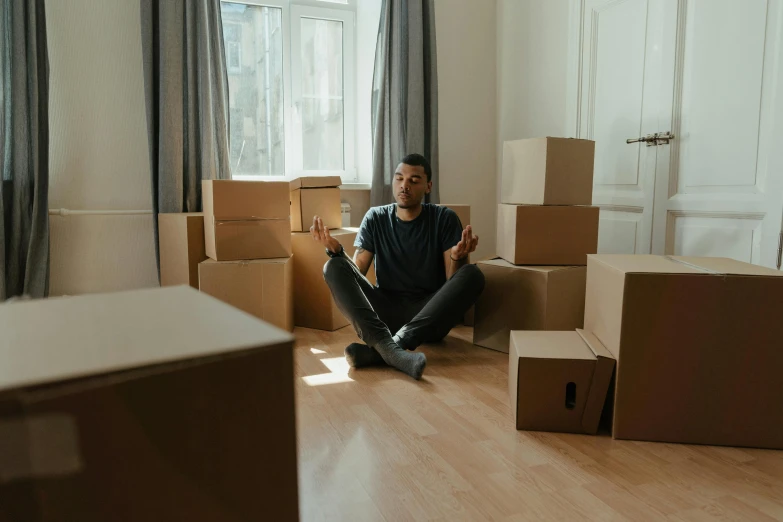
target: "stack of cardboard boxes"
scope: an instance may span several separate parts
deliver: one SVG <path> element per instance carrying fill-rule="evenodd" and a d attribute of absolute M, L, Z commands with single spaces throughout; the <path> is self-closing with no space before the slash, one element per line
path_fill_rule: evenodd
<path fill-rule="evenodd" d="M 293 180 L 290 184 L 290 194 L 292 213 L 291 237 L 293 253 L 294 291 L 294 322 L 296 326 L 332 331 L 346 326 L 350 323 L 339 310 L 323 277 L 323 268 L 328 259 L 323 246 L 314 240 L 310 232 L 313 217 L 317 215 L 322 218 L 325 226 L 330 229 L 330 234 L 342 244 L 348 256 L 352 258 L 355 250 L 354 243 L 358 230 L 354 228 L 340 228 L 342 223 L 340 194 L 338 186 L 341 182 L 339 175 L 325 177 L 303 177 Z M 375 283 L 374 271 L 372 266 L 367 275 L 368 281 Z"/>
<path fill-rule="evenodd" d="M 293 331 L 293 270 L 291 256 L 290 223 L 290 207 L 287 182 L 268 182 L 211 180 L 202 182 L 206 252 L 209 259 L 199 264 L 199 286 L 200 290 L 257 317 L 289 331 Z"/>
<path fill-rule="evenodd" d="M 596 404 L 601 404 L 606 425 L 617 439 L 783 449 L 783 351 L 781 343 L 783 331 L 783 272 L 729 259 L 644 255 L 597 255 L 589 256 L 583 342 L 572 332 L 512 332 L 509 372 L 510 396 L 518 429 L 595 433 L 597 427 Z M 613 380 L 606 369 L 617 361 Z"/>
<path fill-rule="evenodd" d="M 645 255 L 595 255 L 598 211 L 589 206 L 593 143 L 584 141 L 546 138 L 504 144 L 503 199 L 498 215 L 498 250 L 503 260 L 479 262 L 487 278 L 487 288 L 476 306 L 475 342 L 498 349 L 502 342 L 509 349 L 509 398 L 517 429 L 596 434 L 601 420 L 616 439 L 772 448 L 783 449 L 783 320 L 783 272 L 728 259 Z M 511 264 L 588 265 L 580 268 L 524 267 Z"/>
<path fill-rule="evenodd" d="M 203 213 L 159 214 L 159 231 L 161 286 L 169 286 L 187 284 L 285 330 L 293 331 L 293 273 L 291 253 L 289 186 L 287 182 L 260 182 L 217 180 L 202 181 Z"/>
<path fill-rule="evenodd" d="M 504 143 L 501 202 L 498 206 L 497 231 L 497 251 L 500 258 L 477 262 L 486 279 L 485 289 L 475 306 L 474 344 L 508 353 L 511 330 L 573 330 L 582 326 L 583 320 L 587 255 L 597 252 L 599 208 L 591 206 L 594 152 L 594 141 L 558 138 L 543 138 L 508 142 Z"/>

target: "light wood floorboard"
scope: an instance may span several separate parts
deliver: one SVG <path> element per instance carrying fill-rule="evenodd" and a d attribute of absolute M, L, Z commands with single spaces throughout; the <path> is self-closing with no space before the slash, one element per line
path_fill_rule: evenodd
<path fill-rule="evenodd" d="M 295 352 L 301 517 L 303 521 L 434 521 L 621 520 L 720 521 L 783 520 L 783 452 L 762 450 L 619 441 L 607 437 L 515 431 L 510 412 L 507 387 L 507 355 L 471 345 L 471 328 L 459 327 L 442 343 L 421 348 L 429 359 L 424 378 L 419 383 L 388 367 L 349 371 L 343 356 L 344 346 L 358 340 L 350 327 L 332 333 L 298 328 Z"/>

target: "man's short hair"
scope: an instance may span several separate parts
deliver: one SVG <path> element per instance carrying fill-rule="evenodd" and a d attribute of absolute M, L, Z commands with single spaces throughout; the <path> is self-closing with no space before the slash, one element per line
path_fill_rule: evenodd
<path fill-rule="evenodd" d="M 401 163 L 411 166 L 418 167 L 423 167 L 425 171 L 428 183 L 430 182 L 432 177 L 432 169 L 427 159 L 422 155 L 417 153 L 413 153 L 405 156 L 401 161 Z"/>

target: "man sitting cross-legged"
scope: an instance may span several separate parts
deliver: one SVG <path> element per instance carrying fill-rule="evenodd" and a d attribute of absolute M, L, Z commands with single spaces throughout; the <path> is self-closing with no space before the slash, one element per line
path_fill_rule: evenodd
<path fill-rule="evenodd" d="M 347 256 L 338 240 L 332 237 L 320 218 L 316 215 L 311 230 L 313 237 L 325 247 L 329 258 L 324 268 L 325 279 L 339 308 L 352 323 L 359 336 L 366 344 L 354 343 L 345 348 L 346 361 L 354 368 L 386 363 L 417 379 L 421 378 L 426 362 L 426 355 L 414 351 L 421 343 L 440 341 L 457 324 L 477 299 L 484 287 L 484 276 L 476 266 L 467 263 L 468 255 L 475 250 L 479 239 L 468 225 L 464 230 L 456 214 L 446 207 L 422 203 L 432 186 L 430 165 L 422 155 L 413 154 L 403 158 L 394 175 L 393 188 L 396 203 L 370 209 L 364 218 L 355 241 L 356 251 L 352 260 Z M 373 286 L 365 276 L 374 259 L 378 286 Z"/>

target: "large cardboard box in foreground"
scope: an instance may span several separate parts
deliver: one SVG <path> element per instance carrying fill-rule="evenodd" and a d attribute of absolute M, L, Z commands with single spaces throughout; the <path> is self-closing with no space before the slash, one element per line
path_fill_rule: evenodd
<path fill-rule="evenodd" d="M 293 265 L 292 258 L 283 258 L 256 260 L 219 262 L 209 259 L 199 264 L 199 279 L 201 291 L 219 299 L 241 310 L 287 331 L 293 331 Z"/>
<path fill-rule="evenodd" d="M 158 217 L 160 262 L 160 286 L 167 286 L 190 285 L 198 290 L 198 264 L 207 258 L 205 251 L 204 222 L 203 213 L 160 213 Z"/>
<path fill-rule="evenodd" d="M 291 216 L 291 232 L 309 231 L 314 216 L 317 215 L 323 219 L 325 225 L 330 229 L 336 229 L 341 227 L 342 223 L 340 191 L 341 180 L 339 176 L 311 176 L 297 178 L 290 182 Z"/>
<path fill-rule="evenodd" d="M 296 326 L 331 331 L 347 326 L 349 322 L 336 306 L 329 288 L 324 279 L 323 271 L 325 263 L 329 260 L 324 248 L 308 233 L 292 233 L 294 297 L 294 322 Z M 355 251 L 354 242 L 358 228 L 330 230 L 331 235 L 340 241 L 347 255 L 352 258 Z M 371 284 L 375 284 L 374 266 L 371 266 L 366 277 Z"/>
<path fill-rule="evenodd" d="M 292 336 L 185 286 L 181 286 L 0 305 L 0 459 L 0 520 L 27 522 L 83 521 L 96 522 L 135 521 L 298 520 L 296 433 Z"/>
<path fill-rule="evenodd" d="M 485 287 L 475 306 L 474 344 L 506 353 L 509 351 L 509 336 L 511 330 L 572 330 L 582 327 L 584 316 L 586 267 L 559 267 L 516 266 L 500 259 L 477 262 L 485 278 Z"/>
<path fill-rule="evenodd" d="M 596 434 L 615 365 L 614 358 L 595 336 L 588 332 L 577 330 L 573 331 L 512 331 L 510 338 L 509 365 L 509 390 L 511 407 L 517 430 L 524 430 Z"/>
<path fill-rule="evenodd" d="M 519 265 L 586 265 L 588 255 L 597 253 L 599 221 L 599 208 L 586 206 L 536 206 L 499 204 L 498 209 L 496 250 L 498 255 L 509 262 Z"/>
<path fill-rule="evenodd" d="M 504 142 L 503 150 L 501 203 L 514 204 L 547 205 L 592 205 L 593 175 L 595 142 L 588 140 L 547 137 Z"/>
<path fill-rule="evenodd" d="M 206 254 L 214 260 L 223 261 L 287 257 L 291 255 L 290 234 L 290 203 L 289 184 L 285 182 L 265 182 L 222 180 L 204 180 L 202 184 Z"/>
<path fill-rule="evenodd" d="M 617 375 L 614 396 L 613 433 L 615 438 L 681 443 L 742 446 L 783 449 L 783 272 L 726 259 L 656 256 L 595 255 L 588 259 L 585 329 L 593 332 L 617 359 Z"/>

